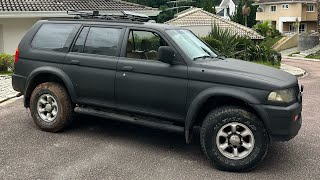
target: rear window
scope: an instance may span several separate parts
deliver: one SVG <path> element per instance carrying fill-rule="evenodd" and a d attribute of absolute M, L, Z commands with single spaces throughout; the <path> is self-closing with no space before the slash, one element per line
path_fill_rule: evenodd
<path fill-rule="evenodd" d="M 43 24 L 36 34 L 32 42 L 32 48 L 39 49 L 56 51 L 65 52 L 68 50 L 68 44 L 66 44 L 68 38 L 75 27 L 77 25 L 73 24 Z"/>

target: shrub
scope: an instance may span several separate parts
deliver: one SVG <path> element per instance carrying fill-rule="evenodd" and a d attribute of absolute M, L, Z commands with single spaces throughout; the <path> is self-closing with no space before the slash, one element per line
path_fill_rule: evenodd
<path fill-rule="evenodd" d="M 266 46 L 261 43 L 255 42 L 247 37 L 245 37 L 234 35 L 227 29 L 221 29 L 214 23 L 211 33 L 206 37 L 202 39 L 213 48 L 215 49 L 222 55 L 229 58 L 235 58 L 248 61 L 259 62 L 267 62 L 264 64 L 271 64 L 276 65 L 280 64 L 281 56 L 275 51 L 270 47 Z"/>
<path fill-rule="evenodd" d="M 5 72 L 9 70 L 9 69 L 12 70 L 13 70 L 14 64 L 14 57 L 13 55 L 5 54 L 0 54 L 0 72 Z"/>
<path fill-rule="evenodd" d="M 262 23 L 257 23 L 257 24 L 253 26 L 253 29 L 263 36 L 266 37 L 270 36 L 271 37 L 277 37 L 283 35 L 272 25 L 271 25 L 269 21 L 266 21 Z"/>

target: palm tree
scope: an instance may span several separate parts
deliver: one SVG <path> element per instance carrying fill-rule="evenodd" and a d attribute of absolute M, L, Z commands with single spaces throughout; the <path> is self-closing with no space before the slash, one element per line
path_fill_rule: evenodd
<path fill-rule="evenodd" d="M 245 4 L 242 8 L 242 14 L 244 17 L 245 23 L 246 28 L 247 26 L 247 21 L 249 14 L 250 16 L 251 9 L 247 4 L 246 2 Z"/>

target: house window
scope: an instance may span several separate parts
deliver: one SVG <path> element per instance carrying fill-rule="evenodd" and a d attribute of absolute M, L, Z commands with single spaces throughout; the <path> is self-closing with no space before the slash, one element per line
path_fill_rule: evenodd
<path fill-rule="evenodd" d="M 294 24 L 290 24 L 289 27 L 289 31 L 291 32 L 295 32 L 295 28 Z"/>
<path fill-rule="evenodd" d="M 300 24 L 299 27 L 299 33 L 302 33 L 306 31 L 305 24 Z"/>
<path fill-rule="evenodd" d="M 307 32 L 306 31 L 306 25 L 304 24 L 300 24 L 299 27 L 299 33 Z M 296 32 L 296 29 L 294 24 L 290 24 L 289 27 L 290 32 Z"/>
<path fill-rule="evenodd" d="M 277 7 L 276 5 L 272 5 L 270 10 L 272 11 L 270 12 L 275 12 Z"/>
<path fill-rule="evenodd" d="M 282 9 L 288 9 L 289 8 L 289 4 L 282 4 Z"/>
<path fill-rule="evenodd" d="M 307 12 L 314 12 L 314 5 L 312 4 L 307 4 L 306 9 Z"/>

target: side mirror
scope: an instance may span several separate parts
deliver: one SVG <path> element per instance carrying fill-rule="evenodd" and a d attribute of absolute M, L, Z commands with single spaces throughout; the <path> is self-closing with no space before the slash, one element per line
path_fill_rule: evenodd
<path fill-rule="evenodd" d="M 161 46 L 159 49 L 158 53 L 159 57 L 159 61 L 169 64 L 173 64 L 173 63 L 175 59 L 175 51 L 169 46 Z"/>

